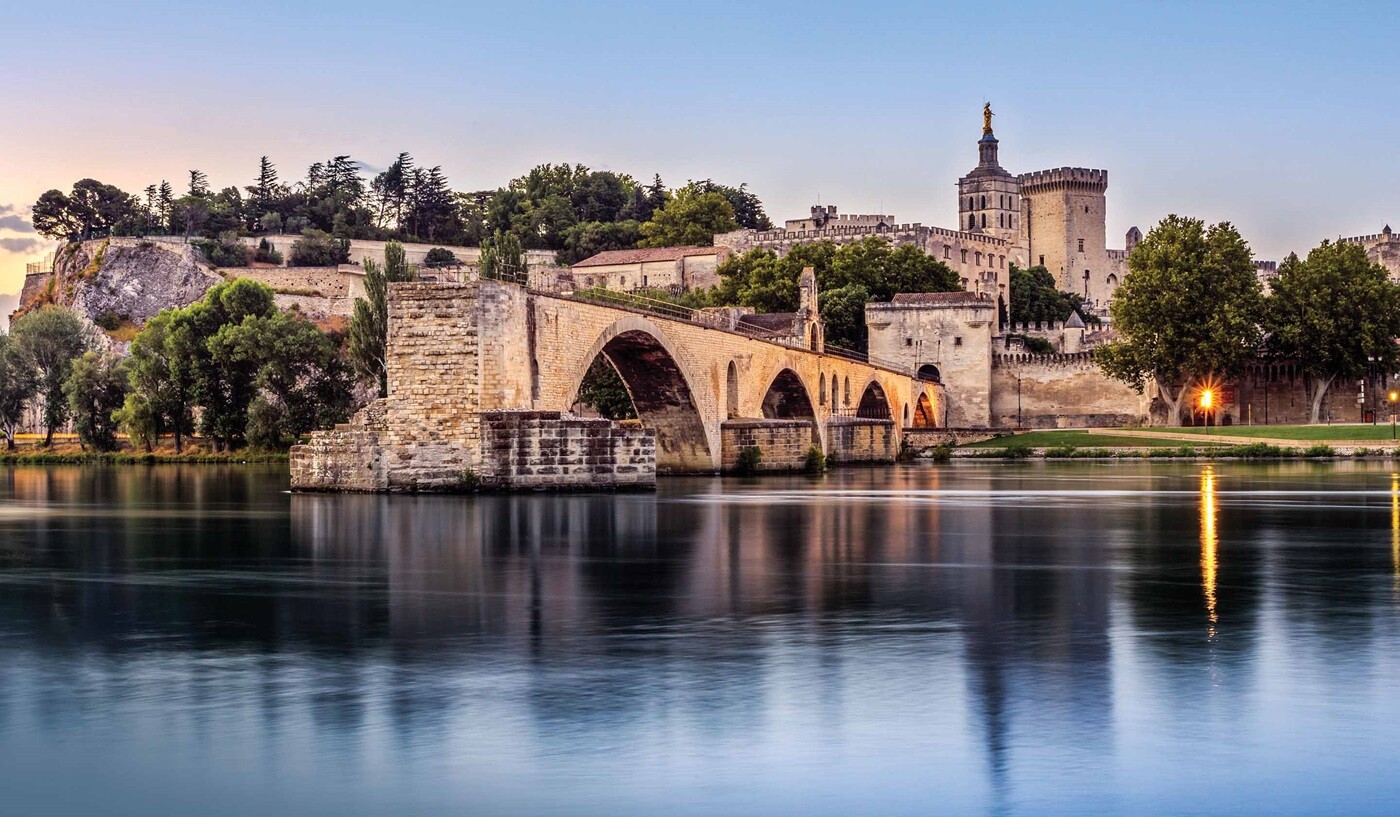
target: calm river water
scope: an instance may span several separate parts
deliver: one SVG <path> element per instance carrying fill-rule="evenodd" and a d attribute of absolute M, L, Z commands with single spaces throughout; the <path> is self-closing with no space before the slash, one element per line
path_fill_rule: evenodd
<path fill-rule="evenodd" d="M 506 815 L 1397 814 L 1400 796 L 1400 479 L 1387 464 L 958 464 L 838 471 L 824 478 L 666 479 L 656 494 L 462 497 L 290 496 L 284 469 L 255 467 L 0 468 L 0 812 L 7 814 Z"/>

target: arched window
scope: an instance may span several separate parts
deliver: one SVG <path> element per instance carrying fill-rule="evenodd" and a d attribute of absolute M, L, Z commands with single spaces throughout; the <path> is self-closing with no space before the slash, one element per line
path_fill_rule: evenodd
<path fill-rule="evenodd" d="M 833 410 L 838 409 L 839 386 L 837 377 L 833 376 L 831 380 L 831 394 L 830 403 Z"/>
<path fill-rule="evenodd" d="M 844 377 L 843 404 L 844 406 L 849 407 L 850 403 L 850 383 L 849 376 Z"/>
<path fill-rule="evenodd" d="M 981 217 L 982 227 L 987 227 L 987 217 L 984 212 Z"/>
<path fill-rule="evenodd" d="M 727 410 L 728 417 L 731 419 L 738 416 L 739 412 L 739 389 L 737 371 L 735 363 L 731 360 L 728 365 L 726 386 Z"/>
<path fill-rule="evenodd" d="M 969 229 L 972 229 L 976 227 L 976 218 L 975 214 L 970 214 L 968 224 Z"/>
<path fill-rule="evenodd" d="M 985 209 L 987 205 L 986 195 L 982 195 L 980 200 L 981 204 L 981 207 Z"/>
<path fill-rule="evenodd" d="M 975 255 L 975 261 L 976 265 L 980 266 L 982 262 L 982 253 L 978 251 Z"/>
<path fill-rule="evenodd" d="M 1004 269 L 1006 266 L 1006 259 L 1004 255 L 999 255 L 999 266 Z"/>
<path fill-rule="evenodd" d="M 826 380 L 825 375 L 823 372 L 819 378 L 819 405 L 826 405 Z"/>
<path fill-rule="evenodd" d="M 998 216 L 999 227 L 1005 227 L 1005 213 L 999 213 Z"/>

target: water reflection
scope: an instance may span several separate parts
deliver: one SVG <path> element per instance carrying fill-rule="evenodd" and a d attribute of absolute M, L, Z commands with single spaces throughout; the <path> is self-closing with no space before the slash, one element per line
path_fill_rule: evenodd
<path fill-rule="evenodd" d="M 0 770 L 0 787 L 88 812 L 109 801 L 148 811 L 250 812 L 442 813 L 469 803 L 480 814 L 806 813 L 954 813 L 1306 813 L 1322 804 L 1394 804 L 1400 791 L 1379 760 L 1400 750 L 1400 708 L 1384 690 L 1396 670 L 1400 476 L 1360 463 L 1328 465 L 1086 465 L 843 470 L 824 480 L 668 480 L 657 495 L 492 496 L 475 498 L 285 495 L 285 474 L 267 469 L 0 469 L 0 752 L 22 760 Z M 83 784 L 53 795 L 46 767 L 82 768 Z M 208 790 L 239 793 L 210 804 Z"/>
<path fill-rule="evenodd" d="M 1218 618 L 1216 590 L 1218 561 L 1217 546 L 1216 516 L 1215 475 L 1212 466 L 1208 465 L 1201 470 L 1200 527 L 1202 585 L 1208 620 L 1208 637 L 1213 639 Z"/>

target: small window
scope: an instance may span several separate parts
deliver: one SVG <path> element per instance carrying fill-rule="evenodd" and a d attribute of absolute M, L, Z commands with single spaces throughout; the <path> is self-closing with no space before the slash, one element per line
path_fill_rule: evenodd
<path fill-rule="evenodd" d="M 987 217 L 984 212 L 981 217 L 981 226 L 986 228 L 987 224 Z"/>
<path fill-rule="evenodd" d="M 968 259 L 968 251 L 964 248 L 961 252 L 961 262 L 965 264 Z"/>
<path fill-rule="evenodd" d="M 999 258 L 999 266 L 1004 269 L 1006 268 L 1006 257 L 1002 254 Z"/>
<path fill-rule="evenodd" d="M 912 341 L 913 341 L 912 337 L 906 337 L 905 339 L 905 343 L 906 347 L 912 347 Z"/>
<path fill-rule="evenodd" d="M 975 214 L 971 214 L 973 215 L 969 215 L 969 220 L 968 225 L 969 229 L 974 229 L 976 226 L 976 218 Z"/>
<path fill-rule="evenodd" d="M 962 342 L 963 340 L 961 336 L 955 336 L 954 341 L 954 346 L 958 347 L 962 346 Z"/>
<path fill-rule="evenodd" d="M 1045 256 L 1040 254 L 1039 259 L 1039 265 L 1044 267 L 1045 263 Z"/>
<path fill-rule="evenodd" d="M 1085 250 L 1084 243 L 1084 239 L 1080 238 L 1078 241 L 1078 252 L 1083 253 Z"/>
<path fill-rule="evenodd" d="M 951 245 L 944 245 L 944 259 L 951 259 Z"/>
<path fill-rule="evenodd" d="M 1084 211 L 1085 213 L 1089 213 L 1090 209 L 1088 205 L 1084 205 Z"/>
<path fill-rule="evenodd" d="M 982 253 L 978 252 L 975 255 L 975 261 L 976 265 L 980 266 L 982 262 Z"/>
<path fill-rule="evenodd" d="M 986 208 L 987 204 L 986 195 L 982 195 L 980 200 L 982 208 Z"/>

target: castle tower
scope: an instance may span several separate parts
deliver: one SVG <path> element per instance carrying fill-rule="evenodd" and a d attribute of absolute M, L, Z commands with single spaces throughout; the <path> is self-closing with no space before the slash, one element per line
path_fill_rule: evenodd
<path fill-rule="evenodd" d="M 978 143 L 979 160 L 977 166 L 959 180 L 959 229 L 974 233 L 991 235 L 1017 244 L 1020 228 L 1020 182 L 1000 165 L 998 159 L 999 142 L 994 134 L 991 122 L 992 112 L 988 103 L 984 108 L 983 134 Z"/>
<path fill-rule="evenodd" d="M 1014 250 L 1020 244 L 1021 220 L 1020 182 L 999 164 L 998 155 L 999 144 L 992 127 L 993 112 L 988 102 L 983 108 L 983 132 L 978 144 L 978 165 L 959 180 L 959 230 L 1006 240 L 1013 250 L 1004 254 L 1012 263 L 1021 263 L 1021 253 Z M 986 293 L 1009 304 L 1009 266 L 993 268 L 989 265 L 979 273 L 982 277 L 975 288 L 969 284 L 969 289 Z"/>
<path fill-rule="evenodd" d="M 1023 240 L 1029 266 L 1044 265 L 1055 278 L 1060 290 L 1081 295 L 1096 309 L 1106 309 L 1110 292 L 1110 266 L 1106 244 L 1106 194 L 1108 175 L 1106 170 L 1066 167 L 1023 174 L 1019 178 L 1021 192 L 1025 202 L 1025 227 Z"/>

